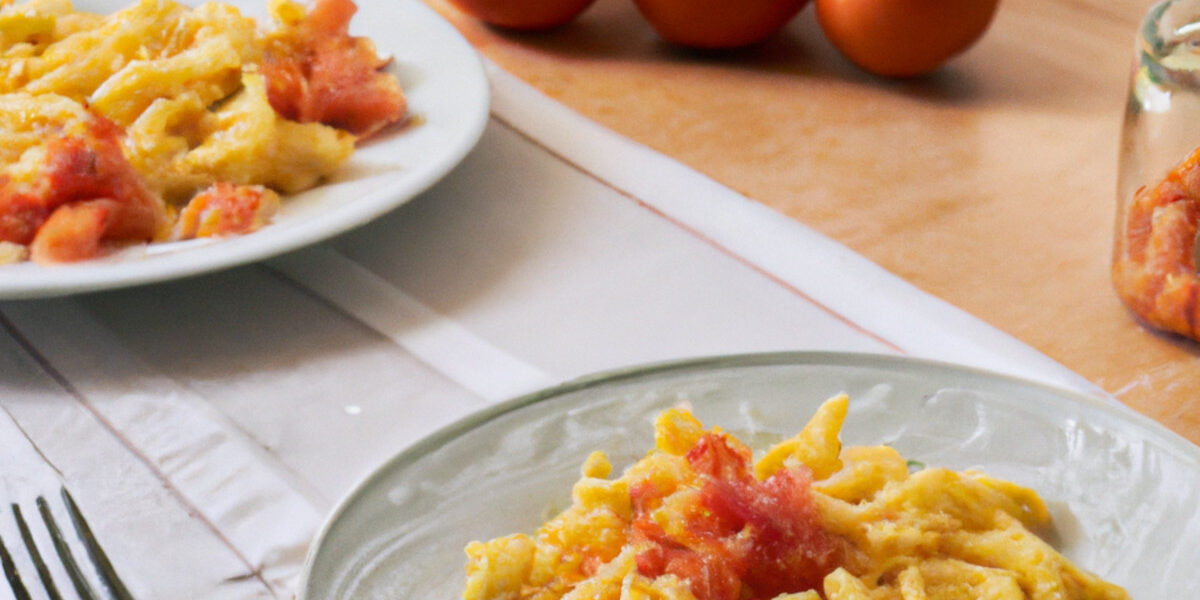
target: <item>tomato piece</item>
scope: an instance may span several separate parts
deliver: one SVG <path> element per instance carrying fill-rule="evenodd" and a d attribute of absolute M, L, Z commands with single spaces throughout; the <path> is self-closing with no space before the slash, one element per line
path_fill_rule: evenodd
<path fill-rule="evenodd" d="M 696 473 L 718 480 L 733 481 L 744 481 L 751 477 L 751 454 L 748 448 L 740 445 L 734 447 L 722 436 L 710 433 L 701 437 L 685 456 L 689 464 Z"/>
<path fill-rule="evenodd" d="M 145 188 L 140 176 L 128 162 L 120 146 L 121 128 L 103 117 L 95 116 L 78 131 L 65 135 L 56 133 L 47 139 L 45 160 L 32 183 L 19 183 L 7 178 L 0 179 L 0 240 L 30 246 L 31 258 L 41 263 L 83 260 L 102 254 L 107 245 L 152 241 L 167 223 L 166 210 L 160 199 Z"/>
<path fill-rule="evenodd" d="M 102 243 L 117 218 L 120 207 L 117 202 L 107 199 L 97 199 L 59 206 L 42 225 L 30 246 L 30 258 L 42 264 L 72 262 L 90 259 L 103 254 Z"/>
<path fill-rule="evenodd" d="M 552 29 L 568 23 L 590 6 L 595 0 L 449 0 L 458 9 L 488 24 L 503 28 L 521 31 L 539 31 Z"/>
<path fill-rule="evenodd" d="M 256 185 L 237 185 L 227 182 L 218 182 L 194 196 L 181 212 L 175 228 L 174 238 L 181 240 L 202 237 L 214 237 L 250 233 L 265 225 L 281 204 L 278 195 L 270 189 Z"/>
<path fill-rule="evenodd" d="M 670 535 L 653 519 L 653 510 L 662 505 L 658 490 L 646 482 L 631 488 L 634 512 L 632 539 L 649 547 L 637 557 L 638 572 L 651 578 L 670 573 L 686 581 L 697 600 L 738 600 L 745 597 L 766 598 L 820 588 L 823 578 L 839 564 L 841 546 L 821 525 L 811 494 L 811 474 L 805 467 L 783 468 L 762 483 L 755 479 L 748 449 L 731 443 L 723 434 L 707 433 L 685 456 L 701 483 L 694 503 L 670 517 L 683 520 L 683 534 Z"/>
<path fill-rule="evenodd" d="M 308 14 L 294 27 L 285 29 L 267 50 L 260 68 L 267 83 L 268 100 L 277 113 L 289 119 L 301 122 L 318 122 L 365 137 L 403 118 L 407 109 L 407 102 L 397 79 L 382 71 L 388 61 L 378 57 L 374 43 L 367 38 L 350 36 L 348 32 L 349 23 L 357 8 L 352 0 L 317 0 Z"/>
<path fill-rule="evenodd" d="M 816 0 L 818 22 L 829 39 L 845 57 L 868 72 L 888 77 L 908 77 L 928 73 L 974 44 L 985 32 L 992 20 L 999 0 Z"/>
<path fill-rule="evenodd" d="M 783 27 L 807 4 L 809 0 L 741 0 L 736 2 L 728 0 L 635 0 L 635 4 L 643 16 L 663 39 L 676 44 L 690 47 L 708 49 L 734 48 L 759 42 Z"/>
<path fill-rule="evenodd" d="M 25 186 L 15 184 L 7 177 L 0 177 L 0 241 L 26 245 L 31 242 L 37 231 L 57 205 L 52 200 L 41 195 Z"/>

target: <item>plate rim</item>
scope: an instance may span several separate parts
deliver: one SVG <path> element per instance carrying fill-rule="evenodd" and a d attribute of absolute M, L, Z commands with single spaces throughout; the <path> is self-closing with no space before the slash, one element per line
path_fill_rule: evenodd
<path fill-rule="evenodd" d="M 363 492 L 375 482 L 446 442 L 464 435 L 494 420 L 531 405 L 595 386 L 622 382 L 663 373 L 679 373 L 717 367 L 753 367 L 779 365 L 816 366 L 857 366 L 946 370 L 972 376 L 1040 390 L 1066 402 L 1077 402 L 1100 411 L 1110 418 L 1127 423 L 1150 434 L 1146 439 L 1158 442 L 1200 471 L 1200 447 L 1156 421 L 1124 405 L 1069 389 L 1001 372 L 934 359 L 892 354 L 826 351 L 778 351 L 714 355 L 657 361 L 597 371 L 491 405 L 468 414 L 420 438 L 380 463 L 359 479 L 335 504 L 311 542 L 301 572 L 297 598 L 308 598 L 312 580 L 312 574 L 320 549 L 334 526 Z"/>
<path fill-rule="evenodd" d="M 3 269 L 6 265 L 0 265 L 0 301 L 45 299 L 99 291 L 129 288 L 213 273 L 261 261 L 325 241 L 349 232 L 374 220 L 421 195 L 455 169 L 478 144 L 490 120 L 492 99 L 491 85 L 482 56 L 452 24 L 435 10 L 419 0 L 389 0 L 404 6 L 381 9 L 423 15 L 420 27 L 436 32 L 462 60 L 455 76 L 479 93 L 472 111 L 463 111 L 443 154 L 417 167 L 415 176 L 387 199 L 361 205 L 343 204 L 334 225 L 318 225 L 323 215 L 297 222 L 279 224 L 287 227 L 279 239 L 262 242 L 252 234 L 214 241 L 201 241 L 205 248 L 185 249 L 159 259 L 149 256 L 106 262 L 103 258 L 91 263 L 39 266 L 47 271 L 58 269 L 73 273 L 62 279 L 44 273 L 15 283 L 5 281 Z M 361 10 L 366 5 L 380 5 L 370 0 L 355 0 Z M 178 0 L 193 7 L 204 0 Z M 380 47 L 381 52 L 392 53 L 385 47 Z M 142 268 L 126 269 L 130 264 Z"/>

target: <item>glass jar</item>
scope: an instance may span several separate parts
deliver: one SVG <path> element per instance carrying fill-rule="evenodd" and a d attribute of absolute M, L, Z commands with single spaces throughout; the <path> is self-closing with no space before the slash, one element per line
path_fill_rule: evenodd
<path fill-rule="evenodd" d="M 1153 327 L 1200 340 L 1200 278 L 1197 274 L 1196 236 L 1200 210 L 1200 75 L 1200 0 L 1166 0 L 1150 8 L 1138 31 L 1121 140 L 1117 193 L 1118 206 L 1112 268 L 1113 283 L 1120 298 L 1138 318 Z"/>

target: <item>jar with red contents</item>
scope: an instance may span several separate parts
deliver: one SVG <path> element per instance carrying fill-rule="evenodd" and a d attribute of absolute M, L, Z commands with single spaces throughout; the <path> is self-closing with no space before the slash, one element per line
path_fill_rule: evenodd
<path fill-rule="evenodd" d="M 1152 7 L 1138 28 L 1121 140 L 1117 193 L 1117 212 L 1112 265 L 1113 284 L 1119 297 L 1136 317 L 1151 327 L 1200 341 L 1200 277 L 1197 273 L 1197 224 L 1200 220 L 1200 0 L 1166 0 Z"/>

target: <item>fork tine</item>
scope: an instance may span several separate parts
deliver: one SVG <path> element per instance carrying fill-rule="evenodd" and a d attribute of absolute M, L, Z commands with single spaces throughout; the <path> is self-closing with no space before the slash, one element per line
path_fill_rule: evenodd
<path fill-rule="evenodd" d="M 12 557 L 2 539 L 0 537 L 0 565 L 3 569 L 6 578 L 14 595 L 17 600 L 30 600 L 30 596 L 28 590 L 26 589 L 14 562 Z"/>
<path fill-rule="evenodd" d="M 38 529 L 36 537 L 19 504 L 10 504 L 13 520 L 25 551 L 15 558 L 0 537 L 0 566 L 16 600 L 31 600 L 32 596 L 20 573 L 32 565 L 49 600 L 64 600 L 55 582 L 56 576 L 61 584 L 64 575 L 71 580 L 75 592 L 81 600 L 100 600 L 107 597 L 116 600 L 133 600 L 132 596 L 116 572 L 110 560 L 98 542 L 70 493 L 65 487 L 60 487 L 61 505 L 53 508 L 45 496 L 37 496 L 34 501 L 45 530 Z M 77 535 L 69 542 L 55 515 L 56 511 L 62 517 L 69 518 Z M 74 543 L 82 543 L 92 567 L 85 572 L 76 558 L 79 548 L 71 549 Z M 46 557 L 57 555 L 59 562 L 49 565 L 42 554 L 51 544 L 55 552 Z M 14 532 L 5 527 L 5 536 Z M 94 587 L 98 581 L 101 587 Z"/>
<path fill-rule="evenodd" d="M 116 572 L 107 555 L 96 539 L 73 498 L 66 488 L 62 486 L 60 493 L 72 522 L 103 582 L 116 600 L 133 600 L 132 596 Z"/>
<path fill-rule="evenodd" d="M 36 503 L 56 551 L 78 595 L 85 600 L 98 600 L 96 593 L 87 582 L 53 515 L 47 502 L 42 496 L 36 498 Z"/>
<path fill-rule="evenodd" d="M 61 596 L 35 542 L 31 531 L 23 516 L 20 506 L 12 503 L 11 508 L 23 541 L 40 579 L 51 600 L 62 600 Z"/>

